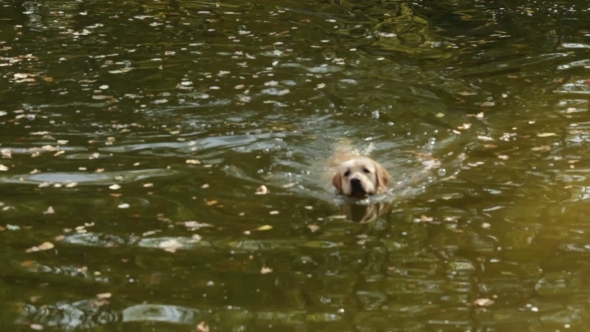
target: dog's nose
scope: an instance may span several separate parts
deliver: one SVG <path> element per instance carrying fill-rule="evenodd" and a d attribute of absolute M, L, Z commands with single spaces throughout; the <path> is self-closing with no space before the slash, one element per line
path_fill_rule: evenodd
<path fill-rule="evenodd" d="M 360 179 L 356 178 L 351 178 L 350 181 L 351 188 L 353 192 L 364 193 L 365 191 L 362 185 L 362 183 Z"/>

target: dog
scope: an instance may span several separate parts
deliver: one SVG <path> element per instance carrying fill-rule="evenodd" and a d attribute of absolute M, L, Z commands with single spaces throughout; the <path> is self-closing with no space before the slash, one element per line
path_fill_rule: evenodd
<path fill-rule="evenodd" d="M 338 153 L 330 161 L 331 167 L 335 170 L 335 174 L 332 179 L 332 184 L 336 189 L 338 194 L 343 195 L 348 197 L 361 198 L 372 195 L 385 193 L 391 177 L 385 168 L 377 162 L 367 156 L 355 155 L 351 153 Z"/>

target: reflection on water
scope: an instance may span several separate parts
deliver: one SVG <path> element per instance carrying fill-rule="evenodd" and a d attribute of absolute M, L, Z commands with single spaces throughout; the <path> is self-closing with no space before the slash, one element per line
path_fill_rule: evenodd
<path fill-rule="evenodd" d="M 420 1 L 414 2 L 329 1 L 265 3 L 222 2 L 9 2 L 0 0 L 0 247 L 6 266 L 1 274 L 0 297 L 7 310 L 0 323 L 8 329 L 203 331 L 290 330 L 294 331 L 523 330 L 583 330 L 588 322 L 585 282 L 590 230 L 587 225 L 589 108 L 589 3 L 579 0 L 565 3 Z M 374 147 L 371 156 L 387 168 L 393 181 L 388 195 L 354 203 L 335 196 L 323 174 L 334 143 L 346 138 L 358 148 Z M 266 195 L 254 194 L 262 183 L 269 189 Z"/>

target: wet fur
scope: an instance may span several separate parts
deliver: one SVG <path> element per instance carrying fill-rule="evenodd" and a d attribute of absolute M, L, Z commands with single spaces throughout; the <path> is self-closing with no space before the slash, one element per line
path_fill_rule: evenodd
<path fill-rule="evenodd" d="M 330 165 L 335 171 L 332 181 L 333 186 L 337 189 L 337 193 L 345 196 L 361 198 L 367 196 L 386 192 L 387 185 L 390 180 L 390 175 L 384 167 L 369 157 L 347 153 L 337 152 L 330 161 Z"/>

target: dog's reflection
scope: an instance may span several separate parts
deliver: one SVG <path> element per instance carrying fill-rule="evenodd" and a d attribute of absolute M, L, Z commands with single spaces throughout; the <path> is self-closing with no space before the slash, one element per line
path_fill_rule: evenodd
<path fill-rule="evenodd" d="M 375 204 L 365 205 L 348 203 L 339 205 L 340 211 L 350 220 L 355 222 L 364 223 L 369 223 L 373 221 L 386 214 L 390 210 L 391 204 L 386 202 L 373 203 Z"/>

